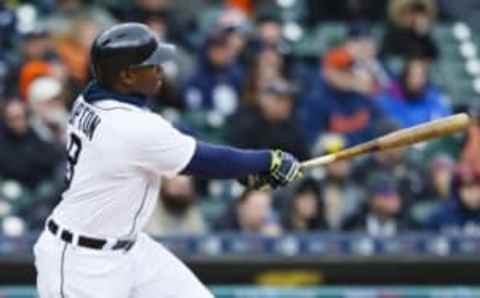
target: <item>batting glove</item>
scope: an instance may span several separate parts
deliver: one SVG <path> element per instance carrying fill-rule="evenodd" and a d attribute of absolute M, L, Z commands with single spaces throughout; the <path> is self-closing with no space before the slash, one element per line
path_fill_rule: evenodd
<path fill-rule="evenodd" d="M 303 173 L 299 161 L 291 154 L 278 150 L 271 151 L 271 158 L 270 171 L 267 173 L 248 176 L 244 179 L 239 180 L 242 184 L 250 188 L 259 189 L 263 189 L 269 187 L 273 189 L 287 184 L 303 177 Z"/>
<path fill-rule="evenodd" d="M 274 188 L 285 185 L 303 177 L 303 173 L 299 162 L 294 156 L 288 153 L 278 150 L 273 150 L 272 153 L 270 173 L 267 180 L 268 180 L 270 187 Z"/>

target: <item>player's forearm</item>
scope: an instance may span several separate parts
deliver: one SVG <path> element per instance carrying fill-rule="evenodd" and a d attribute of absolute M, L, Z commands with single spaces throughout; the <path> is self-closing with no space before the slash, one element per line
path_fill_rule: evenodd
<path fill-rule="evenodd" d="M 232 179 L 244 177 L 252 174 L 265 173 L 270 170 L 271 154 L 269 150 L 244 150 L 226 146 L 221 146 L 198 142 L 195 153 L 187 167 L 182 172 L 182 174 L 206 177 L 207 178 L 228 179 Z"/>

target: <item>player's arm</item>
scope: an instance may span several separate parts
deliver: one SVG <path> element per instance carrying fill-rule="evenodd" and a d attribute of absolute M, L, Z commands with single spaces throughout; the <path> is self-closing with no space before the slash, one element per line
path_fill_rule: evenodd
<path fill-rule="evenodd" d="M 167 177 L 176 175 L 180 173 L 207 178 L 224 179 L 232 179 L 247 178 L 248 186 L 259 187 L 268 184 L 274 187 L 287 184 L 301 176 L 300 163 L 290 154 L 276 150 L 244 150 L 226 146 L 214 145 L 196 141 L 190 136 L 183 134 L 161 118 L 153 114 L 140 114 L 130 115 L 132 118 L 131 125 L 126 127 L 129 131 L 124 133 L 130 136 L 129 144 L 133 147 L 129 155 L 133 166 Z"/>
<path fill-rule="evenodd" d="M 250 187 L 260 187 L 266 184 L 275 187 L 286 184 L 300 177 L 301 173 L 299 162 L 291 154 L 277 150 L 244 150 L 226 146 L 214 145 L 201 142 L 197 142 L 194 154 L 187 166 L 180 172 L 183 174 L 199 176 L 207 178 L 231 179 L 248 178 L 244 180 Z"/>

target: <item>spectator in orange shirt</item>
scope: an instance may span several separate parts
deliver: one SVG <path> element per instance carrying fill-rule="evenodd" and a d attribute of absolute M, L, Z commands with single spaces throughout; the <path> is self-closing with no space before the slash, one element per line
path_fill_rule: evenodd
<path fill-rule="evenodd" d="M 358 23 L 349 28 L 348 37 L 342 45 L 329 51 L 325 56 L 323 60 L 323 74 L 326 82 L 339 90 L 356 92 L 368 96 L 376 95 L 380 88 L 389 88 L 391 84 L 389 77 L 377 58 L 377 46 L 375 41 L 371 35 L 369 27 L 364 23 Z"/>
<path fill-rule="evenodd" d="M 228 6 L 239 10 L 243 12 L 248 15 L 250 15 L 252 14 L 254 10 L 254 6 L 253 1 L 249 0 L 228 0 L 227 2 Z"/>
<path fill-rule="evenodd" d="M 52 75 L 60 78 L 64 77 L 62 65 L 59 63 L 57 55 L 52 45 L 49 32 L 41 28 L 25 33 L 22 37 L 22 41 L 21 48 L 24 62 L 20 68 L 19 75 L 19 92 L 20 96 L 23 100 L 27 100 L 27 91 L 31 82 L 40 77 Z"/>
<path fill-rule="evenodd" d="M 375 133 L 375 123 L 383 117 L 383 115 L 372 98 L 382 86 L 389 86 L 388 77 L 385 73 L 376 59 L 376 46 L 367 26 L 362 23 L 351 26 L 347 38 L 341 46 L 328 52 L 324 58 L 320 76 L 309 94 L 302 103 L 301 110 L 306 134 L 310 143 L 314 144 L 321 134 L 327 132 L 340 134 L 345 137 L 348 146 L 372 139 Z"/>

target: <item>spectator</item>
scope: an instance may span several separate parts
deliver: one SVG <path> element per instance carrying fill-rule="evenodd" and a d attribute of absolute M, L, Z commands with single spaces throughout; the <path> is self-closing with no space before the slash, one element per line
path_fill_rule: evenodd
<path fill-rule="evenodd" d="M 37 25 L 37 27 L 31 30 L 26 32 L 21 35 L 21 42 L 23 58 L 28 61 L 33 60 L 52 61 L 58 58 L 54 48 L 51 43 L 52 39 L 49 31 L 48 31 L 40 25 Z"/>
<path fill-rule="evenodd" d="M 177 46 L 176 51 L 175 63 L 167 64 L 164 68 L 166 76 L 174 83 L 179 82 L 183 82 L 192 75 L 194 64 L 193 59 L 189 53 L 180 46 Z M 162 11 L 148 11 L 142 16 L 141 21 L 151 28 L 157 35 L 161 41 L 170 42 L 174 42 L 174 36 L 171 35 L 173 30 L 171 26 L 175 26 L 169 22 L 169 18 L 167 13 Z"/>
<path fill-rule="evenodd" d="M 183 89 L 183 98 L 187 107 L 192 110 L 197 110 L 201 109 L 216 112 L 223 116 L 231 115 L 237 109 L 241 92 L 243 90 L 244 80 L 243 69 L 235 62 L 236 50 L 232 45 L 229 36 L 230 32 L 220 29 L 210 32 L 205 47 L 200 56 L 197 67 L 193 74 L 187 81 Z"/>
<path fill-rule="evenodd" d="M 388 26 L 382 42 L 381 55 L 386 59 L 398 57 L 403 58 L 407 58 L 413 56 L 419 56 L 427 58 L 430 62 L 438 57 L 439 53 L 438 47 L 430 35 L 431 30 L 435 20 L 437 12 L 435 1 L 431 0 L 390 0 L 388 10 L 390 24 Z"/>
<path fill-rule="evenodd" d="M 386 0 L 338 0 L 334 1 L 306 1 L 308 17 L 307 22 L 311 25 L 316 25 L 320 21 L 339 21 L 339 20 L 348 22 L 360 19 L 367 19 L 371 21 L 380 21 L 384 19 Z"/>
<path fill-rule="evenodd" d="M 444 95 L 434 86 L 429 81 L 429 63 L 425 59 L 417 58 L 413 58 L 407 62 L 398 83 L 398 87 L 395 91 L 386 92 L 378 98 L 379 103 L 385 114 L 402 127 L 408 127 L 449 115 L 451 114 L 451 109 L 449 99 Z"/>
<path fill-rule="evenodd" d="M 381 173 L 394 179 L 399 186 L 399 191 L 404 203 L 405 207 L 407 207 L 425 192 L 428 183 L 428 179 L 425 171 L 420 163 L 411 156 L 414 154 L 409 154 L 408 151 L 400 149 L 395 149 L 376 153 L 371 156 L 359 161 L 355 166 L 353 173 L 356 182 L 360 185 L 364 185 L 368 182 L 366 178 L 369 178 L 365 174 L 366 171 L 370 172 Z"/>
<path fill-rule="evenodd" d="M 280 234 L 281 230 L 272 208 L 272 197 L 270 192 L 254 190 L 247 190 L 237 199 L 222 217 L 218 219 L 214 226 L 215 230 L 220 231 L 233 231 L 266 235 L 276 235 Z"/>
<path fill-rule="evenodd" d="M 176 47 L 176 54 L 173 61 L 164 64 L 163 69 L 165 77 L 165 82 L 157 95 L 152 98 L 152 105 L 154 110 L 161 110 L 167 106 L 180 109 L 184 109 L 184 105 L 178 94 L 179 88 L 192 74 L 195 66 L 193 57 L 182 46 L 178 45 Z M 176 25 L 171 23 L 170 16 L 166 11 L 160 10 L 159 11 L 155 10 L 151 11 L 147 9 L 144 13 L 138 16 L 139 21 L 146 24 L 148 26 L 155 32 L 160 40 L 166 42 L 171 42 L 176 43 L 172 40 L 175 38 L 172 34 L 172 27 Z"/>
<path fill-rule="evenodd" d="M 259 91 L 264 88 L 273 81 L 278 80 L 285 80 L 285 74 L 287 73 L 285 57 L 279 52 L 278 48 L 264 44 L 256 50 L 254 55 L 251 59 L 251 62 L 249 66 L 249 73 L 246 84 L 246 88 L 243 95 L 245 103 L 254 103 L 259 96 Z"/>
<path fill-rule="evenodd" d="M 375 50 L 367 27 L 351 27 L 348 38 L 341 46 L 328 52 L 324 58 L 322 72 L 317 84 L 302 103 L 302 115 L 307 136 L 310 143 L 314 143 L 318 136 L 327 132 L 342 134 L 346 139 L 349 146 L 371 139 L 374 135 L 374 129 L 376 124 L 383 116 L 373 100 L 373 95 L 377 93 L 378 85 L 376 76 L 367 65 L 375 59 Z"/>
<path fill-rule="evenodd" d="M 318 182 L 311 178 L 307 178 L 300 182 L 289 201 L 283 220 L 283 228 L 288 231 L 302 232 L 311 231 L 316 231 L 326 229 L 327 225 L 325 221 L 322 198 L 322 191 Z"/>
<path fill-rule="evenodd" d="M 2 144 L 2 150 L 0 150 L 0 177 L 16 180 L 27 187 L 32 188 L 42 181 L 50 178 L 60 164 L 63 158 L 63 152 L 57 147 L 42 141 L 36 133 L 29 127 L 26 108 L 24 104 L 18 101 L 10 101 L 5 105 L 3 113 L 4 125 L 1 130 L 0 137 L 0 144 Z"/>
<path fill-rule="evenodd" d="M 427 228 L 437 231 L 454 234 L 480 235 L 480 174 L 467 167 L 460 167 L 453 181 L 452 192 L 450 199 L 442 203 L 429 219 L 427 223 Z"/>
<path fill-rule="evenodd" d="M 68 113 L 65 105 L 66 99 L 65 97 L 66 93 L 62 84 L 59 80 L 53 77 L 41 77 L 34 80 L 30 85 L 27 92 L 27 98 L 29 106 L 32 112 L 31 119 L 32 128 L 43 141 L 54 144 L 65 144 L 66 140 L 66 126 L 68 118 Z"/>
<path fill-rule="evenodd" d="M 283 37 L 282 24 L 281 20 L 273 15 L 269 14 L 265 14 L 257 16 L 256 25 L 256 35 L 254 41 L 258 46 L 263 45 L 283 49 L 287 46 Z"/>
<path fill-rule="evenodd" d="M 383 175 L 373 174 L 370 178 L 368 184 L 368 197 L 367 210 L 362 210 L 358 213 L 346 219 L 343 225 L 343 229 L 347 231 L 363 231 L 372 236 L 388 237 L 397 235 L 401 232 L 409 228 L 410 224 L 406 221 L 401 219 L 402 200 L 394 180 Z"/>
<path fill-rule="evenodd" d="M 384 69 L 377 57 L 377 45 L 368 24 L 363 22 L 355 22 L 349 27 L 346 40 L 342 45 L 329 51 L 324 58 L 324 76 L 328 83 L 344 91 L 354 91 L 367 96 L 371 96 L 376 94 L 383 89 L 389 88 L 391 83 L 389 76 Z"/>
<path fill-rule="evenodd" d="M 61 36 L 56 39 L 56 50 L 60 58 L 65 66 L 73 88 L 77 89 L 77 90 L 84 86 L 89 79 L 90 75 L 89 62 L 89 51 L 95 37 L 102 28 L 97 20 L 83 15 L 79 15 L 70 20 L 70 30 L 67 31 Z"/>
<path fill-rule="evenodd" d="M 173 178 L 164 180 L 156 209 L 154 211 L 146 228 L 146 232 L 154 236 L 177 235 L 185 235 L 202 234 L 207 231 L 207 225 L 199 208 L 196 203 L 197 199 L 192 178 L 188 176 L 179 176 Z"/>
<path fill-rule="evenodd" d="M 432 215 L 435 209 L 450 197 L 451 193 L 452 175 L 453 177 L 454 161 L 447 155 L 442 154 L 433 157 L 431 160 L 428 168 L 429 172 L 427 177 L 427 185 L 425 192 L 416 197 L 415 201 L 409 209 L 409 215 L 415 223 L 417 227 L 422 227 L 426 225 L 427 221 Z"/>
<path fill-rule="evenodd" d="M 169 0 L 133 0 L 123 4 L 113 6 L 113 12 L 121 22 L 144 22 L 148 25 L 147 19 L 160 17 L 165 30 L 166 35 L 158 38 L 170 40 L 175 44 L 192 51 L 196 50 L 193 36 L 197 33 L 197 26 L 195 18 L 200 10 L 204 9 L 201 2 L 196 1 L 176 0 L 175 1 Z M 159 28 L 152 27 L 157 33 Z"/>
<path fill-rule="evenodd" d="M 49 32 L 42 28 L 38 28 L 23 34 L 21 48 L 23 56 L 22 63 L 20 68 L 18 86 L 20 98 L 26 100 L 28 88 L 32 81 L 42 76 L 54 76 L 60 79 L 65 76 L 65 71 L 64 67 L 60 62 L 51 40 Z"/>
<path fill-rule="evenodd" d="M 327 224 L 330 229 L 339 229 L 342 222 L 350 215 L 357 211 L 363 201 L 363 191 L 355 181 L 352 175 L 352 161 L 342 160 L 326 166 L 325 171 L 322 178 L 323 180 L 321 192 L 325 219 Z M 346 140 L 341 135 L 335 134 L 324 134 L 318 141 L 312 149 L 313 155 L 320 156 L 334 153 L 345 148 L 346 144 Z"/>
<path fill-rule="evenodd" d="M 228 6 L 236 10 L 238 10 L 246 14 L 250 15 L 254 13 L 254 5 L 253 1 L 249 0 L 227 0 L 229 1 L 225 1 Z"/>
<path fill-rule="evenodd" d="M 429 191 L 423 196 L 439 201 L 443 201 L 448 199 L 451 193 L 451 186 L 453 173 L 455 162 L 447 155 L 437 155 L 431 160 L 429 167 L 429 174 L 428 176 L 430 179 Z"/>
<path fill-rule="evenodd" d="M 362 191 L 351 177 L 351 161 L 339 161 L 329 165 L 326 168 L 326 175 L 322 194 L 325 212 L 325 217 L 329 228 L 335 230 L 340 228 L 342 222 L 349 216 L 358 210 L 361 205 L 363 197 L 363 192 Z"/>
<path fill-rule="evenodd" d="M 114 25 L 115 21 L 107 11 L 101 7 L 93 4 L 91 5 L 85 3 L 96 3 L 94 2 L 89 2 L 81 0 L 58 0 L 52 13 L 48 15 L 45 21 L 48 31 L 52 33 L 56 37 L 73 32 L 75 24 L 74 23 L 79 17 L 90 20 L 95 20 L 95 24 L 100 24 L 100 28 L 107 28 Z"/>
<path fill-rule="evenodd" d="M 375 153 L 358 160 L 354 163 L 353 174 L 354 179 L 358 185 L 365 185 L 368 181 L 365 172 L 383 173 L 388 176 L 392 177 L 399 186 L 399 191 L 406 207 L 412 201 L 421 196 L 425 191 L 428 179 L 427 177 L 426 168 L 422 163 L 422 161 L 417 158 L 421 151 L 415 148 L 386 150 Z M 375 136 L 381 136 L 399 130 L 399 126 L 395 123 L 387 120 L 379 123 L 375 130 Z"/>
<path fill-rule="evenodd" d="M 252 32 L 252 25 L 246 15 L 242 12 L 238 10 L 234 9 L 225 9 L 219 16 L 216 21 L 214 25 L 215 26 L 229 33 L 229 37 L 231 46 L 233 50 L 236 61 L 240 64 L 245 65 L 248 63 L 250 54 L 248 48 L 249 42 Z"/>
<path fill-rule="evenodd" d="M 475 99 L 471 103 L 465 104 L 453 104 L 453 113 L 468 113 L 471 118 L 470 124 L 465 133 L 458 133 L 429 141 L 422 149 L 421 154 L 421 158 L 424 162 L 429 163 L 432 157 L 440 155 L 446 155 L 462 164 L 468 164 L 476 168 L 480 169 L 480 165 L 474 166 L 477 162 L 473 160 L 479 158 L 476 152 L 480 152 L 480 146 L 477 148 L 477 141 L 472 142 L 469 140 L 472 136 L 475 141 L 474 132 L 478 129 L 474 128 L 478 123 L 478 119 L 480 119 L 480 107 Z M 468 150 L 468 159 L 464 160 L 463 156 Z M 470 146 L 470 144 L 474 144 L 474 146 Z M 478 132 L 478 133 L 480 137 L 480 132 Z"/>
<path fill-rule="evenodd" d="M 231 141 L 234 145 L 245 148 L 276 148 L 287 151 L 302 159 L 306 159 L 308 156 L 306 142 L 301 130 L 296 121 L 294 113 L 294 99 L 293 88 L 287 81 L 273 81 L 260 92 L 256 106 L 240 109 L 232 118 L 230 122 L 232 127 L 231 137 Z"/>

